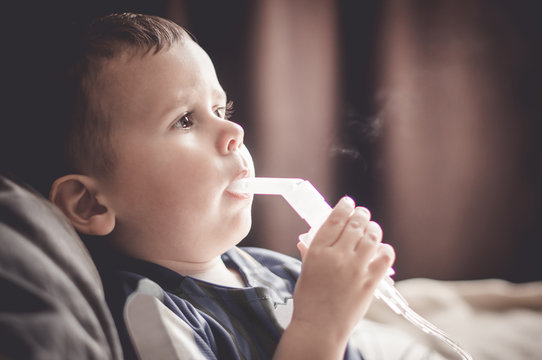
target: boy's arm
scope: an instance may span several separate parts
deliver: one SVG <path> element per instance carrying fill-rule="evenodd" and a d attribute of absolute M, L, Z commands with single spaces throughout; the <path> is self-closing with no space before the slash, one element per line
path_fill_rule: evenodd
<path fill-rule="evenodd" d="M 354 202 L 349 198 L 343 198 L 336 206 L 329 217 L 317 233 L 309 249 L 304 250 L 302 271 L 294 292 L 294 311 L 291 323 L 285 331 L 276 350 L 274 359 L 342 359 L 344 354 L 349 337 L 354 327 L 365 314 L 372 300 L 374 290 L 394 260 L 394 251 L 389 245 L 381 244 L 382 232 L 377 223 L 370 221 L 370 213 L 364 208 L 355 208 Z"/>

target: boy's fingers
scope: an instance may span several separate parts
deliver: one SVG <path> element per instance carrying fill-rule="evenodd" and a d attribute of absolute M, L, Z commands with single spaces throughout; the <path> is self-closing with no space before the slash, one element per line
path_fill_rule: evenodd
<path fill-rule="evenodd" d="M 322 225 L 318 231 L 310 247 L 319 246 L 328 246 L 333 244 L 337 240 L 354 209 L 355 205 L 354 201 L 348 197 L 343 197 L 334 208 L 326 221 Z"/>
<path fill-rule="evenodd" d="M 369 273 L 378 278 L 382 278 L 393 264 L 395 257 L 395 252 L 392 246 L 388 244 L 383 243 L 379 244 L 375 256 L 369 265 L 368 269 Z"/>
<path fill-rule="evenodd" d="M 336 246 L 343 248 L 347 250 L 355 250 L 358 246 L 358 244 L 362 241 L 367 229 L 366 229 L 370 221 L 370 212 L 366 209 L 362 207 L 356 207 L 353 212 L 345 226 L 339 238 L 336 243 Z"/>
<path fill-rule="evenodd" d="M 303 259 L 306 253 L 308 248 L 307 247 L 302 241 L 300 241 L 297 243 L 297 247 L 300 253 L 301 257 L 301 259 Z"/>
<path fill-rule="evenodd" d="M 373 221 L 370 221 L 367 225 L 366 230 L 364 235 L 358 243 L 355 249 L 358 258 L 360 262 L 367 263 L 377 255 L 377 250 L 380 245 L 382 238 L 382 231 L 380 225 Z"/>
<path fill-rule="evenodd" d="M 364 241 L 365 239 L 368 244 L 377 244 L 381 242 L 382 241 L 383 233 L 382 229 L 379 224 L 373 221 L 371 221 L 366 225 L 366 230 L 364 236 Z"/>

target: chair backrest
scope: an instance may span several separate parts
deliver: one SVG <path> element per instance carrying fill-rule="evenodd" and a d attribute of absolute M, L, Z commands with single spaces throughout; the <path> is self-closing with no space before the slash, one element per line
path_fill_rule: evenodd
<path fill-rule="evenodd" d="M 96 268 L 86 248 L 74 229 L 60 212 L 45 198 L 28 187 L 0 175 L 0 338 L 2 342 L 0 349 L 0 358 L 33 359 L 122 359 L 121 347 L 111 314 L 104 299 L 103 287 Z"/>

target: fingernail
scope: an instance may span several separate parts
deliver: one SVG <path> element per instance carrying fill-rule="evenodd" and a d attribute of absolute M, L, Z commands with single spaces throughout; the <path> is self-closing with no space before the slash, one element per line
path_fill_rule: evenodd
<path fill-rule="evenodd" d="M 342 201 L 352 206 L 355 206 L 355 202 L 354 201 L 351 197 L 348 196 L 344 196 L 342 199 Z"/>
<path fill-rule="evenodd" d="M 368 214 L 369 219 L 371 216 L 371 214 L 370 210 L 365 207 L 357 207 L 361 210 L 359 211 L 363 211 L 367 216 Z"/>

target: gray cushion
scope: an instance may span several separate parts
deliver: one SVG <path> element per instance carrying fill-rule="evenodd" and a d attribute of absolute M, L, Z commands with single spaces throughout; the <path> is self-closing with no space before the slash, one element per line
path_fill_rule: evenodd
<path fill-rule="evenodd" d="M 0 340 L 0 358 L 33 359 L 122 359 L 120 345 L 113 321 L 104 299 L 103 289 L 97 270 L 81 240 L 63 215 L 48 201 L 39 194 L 4 177 L 0 177 Z"/>

